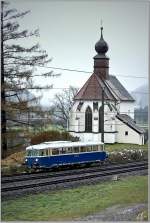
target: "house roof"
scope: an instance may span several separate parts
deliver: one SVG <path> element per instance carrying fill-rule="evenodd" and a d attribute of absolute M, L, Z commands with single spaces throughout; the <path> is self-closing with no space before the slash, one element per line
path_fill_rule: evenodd
<path fill-rule="evenodd" d="M 119 101 L 117 100 L 124 101 L 134 101 L 134 100 L 130 94 L 128 92 L 122 85 L 116 77 L 112 75 L 109 75 L 110 79 L 108 80 L 102 80 L 99 76 L 94 73 L 93 73 L 87 81 L 79 91 L 75 97 L 74 100 L 102 100 L 102 90 L 104 87 L 104 99 L 107 100 L 114 100 Z"/>
<path fill-rule="evenodd" d="M 143 134 L 145 131 L 143 128 L 139 127 L 131 117 L 126 114 L 117 114 L 116 117 L 125 124 L 137 132 L 141 134 Z"/>

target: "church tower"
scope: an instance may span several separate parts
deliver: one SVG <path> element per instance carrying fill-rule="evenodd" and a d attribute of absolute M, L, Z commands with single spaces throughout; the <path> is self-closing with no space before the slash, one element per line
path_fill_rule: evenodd
<path fill-rule="evenodd" d="M 69 132 L 74 136 L 79 137 L 81 141 L 99 141 L 104 140 L 105 143 L 113 143 L 117 142 L 122 143 L 135 143 L 142 144 L 143 134 L 143 130 L 136 126 L 133 119 L 134 117 L 135 100 L 133 98 L 114 75 L 109 75 L 109 59 L 106 54 L 109 48 L 107 43 L 103 37 L 103 27 L 101 27 L 101 35 L 99 41 L 95 45 L 96 54 L 93 59 L 94 59 L 94 68 L 93 72 L 89 78 L 81 88 L 78 92 L 74 99 L 74 103 L 70 111 L 69 122 Z M 131 136 L 134 134 L 133 139 Z"/>
<path fill-rule="evenodd" d="M 108 45 L 103 38 L 103 27 L 101 27 L 101 35 L 100 39 L 95 45 L 95 49 L 97 53 L 97 54 L 94 58 L 94 73 L 98 75 L 100 77 L 98 78 L 105 79 L 103 80 L 109 79 L 109 59 L 106 55 L 107 52 L 109 48 L 108 49 Z"/>

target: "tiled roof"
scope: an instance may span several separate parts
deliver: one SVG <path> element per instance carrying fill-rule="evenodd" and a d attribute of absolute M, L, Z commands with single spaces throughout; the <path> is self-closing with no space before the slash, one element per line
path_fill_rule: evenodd
<path fill-rule="evenodd" d="M 102 98 L 102 88 L 105 87 L 104 94 L 104 99 L 107 100 L 113 100 L 130 101 L 134 101 L 134 100 L 130 94 L 128 92 L 121 84 L 115 76 L 110 75 L 110 79 L 108 80 L 103 80 L 93 73 L 87 81 L 79 91 L 75 97 L 74 100 L 101 100 Z"/>
<path fill-rule="evenodd" d="M 145 132 L 145 130 L 137 125 L 136 124 L 133 119 L 129 116 L 125 114 L 117 114 L 116 117 L 121 121 L 131 128 L 137 132 L 141 134 Z"/>
<path fill-rule="evenodd" d="M 129 94 L 129 93 L 114 75 L 110 75 L 110 79 L 105 81 L 109 86 L 111 89 L 115 94 L 121 101 L 134 101 L 133 97 Z"/>

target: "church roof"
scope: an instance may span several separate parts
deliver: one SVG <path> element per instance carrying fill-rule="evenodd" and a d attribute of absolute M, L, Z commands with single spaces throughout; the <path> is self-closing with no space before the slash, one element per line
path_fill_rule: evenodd
<path fill-rule="evenodd" d="M 136 124 L 134 120 L 129 116 L 126 114 L 117 114 L 116 117 L 121 121 L 131 128 L 137 132 L 141 134 L 145 132 L 145 130 L 137 125 Z"/>
<path fill-rule="evenodd" d="M 122 85 L 117 78 L 113 75 L 109 75 L 109 79 L 104 79 L 106 80 L 101 79 L 99 76 L 94 73 L 93 73 L 87 81 L 79 91 L 75 97 L 74 100 L 102 100 L 102 90 L 104 87 L 104 100 L 108 100 L 125 101 L 134 101 L 133 97 L 129 94 L 129 93 Z"/>

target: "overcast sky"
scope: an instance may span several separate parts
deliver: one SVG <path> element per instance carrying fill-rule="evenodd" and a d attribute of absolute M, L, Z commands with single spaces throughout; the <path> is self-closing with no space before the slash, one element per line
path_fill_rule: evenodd
<path fill-rule="evenodd" d="M 110 59 L 110 74 L 116 75 L 117 77 L 127 90 L 131 91 L 148 82 L 147 78 L 136 78 L 136 77 L 140 76 L 148 77 L 148 21 L 148 2 L 144 1 L 80 1 L 76 1 L 28 0 L 12 0 L 10 5 L 22 11 L 31 10 L 31 13 L 23 18 L 20 23 L 25 28 L 32 29 L 39 28 L 40 32 L 40 38 L 37 39 L 43 49 L 47 50 L 49 57 L 53 57 L 53 61 L 48 65 L 50 66 L 80 70 L 91 71 L 91 74 L 53 70 L 57 73 L 61 73 L 61 77 L 54 79 L 50 78 L 44 79 L 38 79 L 38 84 L 53 83 L 55 88 L 67 87 L 70 85 L 80 88 L 93 72 L 93 58 L 96 54 L 95 49 L 95 43 L 100 39 L 100 21 L 103 20 L 104 33 L 103 34 L 105 40 L 109 46 L 109 50 L 107 55 Z M 44 102 L 48 101 L 48 98 L 51 98 L 55 92 L 60 89 L 48 91 L 44 96 Z M 134 76 L 135 78 L 129 78 L 122 76 Z M 32 44 L 32 42 L 27 43 Z"/>

